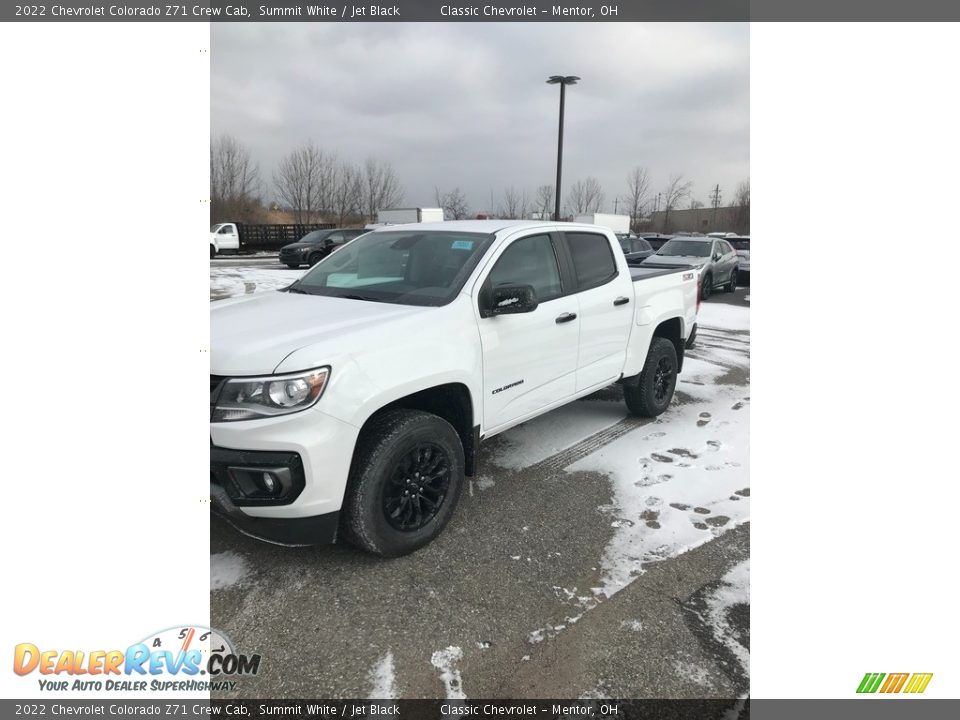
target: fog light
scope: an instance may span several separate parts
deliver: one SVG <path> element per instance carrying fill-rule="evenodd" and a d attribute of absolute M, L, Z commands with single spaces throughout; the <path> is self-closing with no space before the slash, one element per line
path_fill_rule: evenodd
<path fill-rule="evenodd" d="M 263 472 L 261 480 L 261 483 L 266 492 L 274 496 L 279 489 L 279 484 L 273 476 L 273 475 L 267 472 Z"/>

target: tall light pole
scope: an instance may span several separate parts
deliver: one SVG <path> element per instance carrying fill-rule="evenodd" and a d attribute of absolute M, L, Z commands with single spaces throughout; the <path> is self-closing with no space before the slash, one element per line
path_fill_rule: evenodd
<path fill-rule="evenodd" d="M 555 193 L 555 207 L 554 220 L 559 222 L 560 216 L 562 159 L 565 94 L 565 86 L 575 84 L 581 79 L 576 76 L 565 76 L 555 75 L 548 78 L 546 82 L 549 84 L 560 84 L 560 90 L 559 126 L 558 141 L 557 164 L 557 173 Z"/>

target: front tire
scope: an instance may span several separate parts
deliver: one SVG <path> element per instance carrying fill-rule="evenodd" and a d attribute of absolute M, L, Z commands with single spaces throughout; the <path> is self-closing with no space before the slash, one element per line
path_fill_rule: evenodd
<path fill-rule="evenodd" d="M 300 263 L 285 263 L 289 269 L 297 269 L 300 267 Z"/>
<path fill-rule="evenodd" d="M 435 415 L 415 410 L 397 409 L 387 411 L 371 420 L 364 429 L 357 443 L 343 506 L 344 520 L 342 526 L 348 539 L 363 550 L 385 557 L 397 557 L 411 553 L 432 541 L 444 528 L 452 516 L 464 484 L 464 454 L 460 437 L 450 423 Z"/>
<path fill-rule="evenodd" d="M 319 253 L 312 253 L 308 258 L 308 264 L 311 268 L 318 263 L 324 257 Z"/>
<path fill-rule="evenodd" d="M 665 338 L 654 337 L 643 369 L 636 383 L 624 385 L 624 397 L 629 410 L 632 414 L 642 417 L 657 417 L 667 409 L 673 396 L 677 380 L 677 354 L 673 342 Z"/>
<path fill-rule="evenodd" d="M 212 244 L 210 247 L 210 259 L 214 259 L 216 256 L 217 252 L 214 246 Z"/>

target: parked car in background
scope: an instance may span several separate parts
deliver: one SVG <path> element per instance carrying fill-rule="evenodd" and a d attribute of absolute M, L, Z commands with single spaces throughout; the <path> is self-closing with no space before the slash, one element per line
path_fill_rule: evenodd
<path fill-rule="evenodd" d="M 729 235 L 725 238 L 734 248 L 739 258 L 739 263 L 738 282 L 744 285 L 750 285 L 750 236 Z"/>
<path fill-rule="evenodd" d="M 227 222 L 222 222 L 211 225 L 210 236 L 210 260 L 219 255 L 231 255 L 261 251 L 274 251 L 303 237 L 308 233 L 316 230 L 335 229 L 334 224 L 258 224 Z"/>
<path fill-rule="evenodd" d="M 291 268 L 297 268 L 304 264 L 313 265 L 351 240 L 367 232 L 364 228 L 343 228 L 341 229 L 319 230 L 308 233 L 300 241 L 286 245 L 280 249 L 279 260 Z"/>
<path fill-rule="evenodd" d="M 702 236 L 690 236 L 688 237 L 675 237 L 668 241 L 654 254 L 642 262 L 642 267 L 673 266 L 684 264 L 692 265 L 700 269 L 701 287 L 701 299 L 706 300 L 718 286 L 728 292 L 733 292 L 737 285 L 739 265 L 739 259 L 736 252 L 727 240 Z"/>
<path fill-rule="evenodd" d="M 659 249 L 664 244 L 673 237 L 672 235 L 656 233 L 642 233 L 640 236 L 648 242 L 655 251 Z"/>
<path fill-rule="evenodd" d="M 623 251 L 629 265 L 636 266 L 640 264 L 644 259 L 653 255 L 654 251 L 650 244 L 643 238 L 631 235 L 618 234 L 617 236 L 619 245 Z"/>

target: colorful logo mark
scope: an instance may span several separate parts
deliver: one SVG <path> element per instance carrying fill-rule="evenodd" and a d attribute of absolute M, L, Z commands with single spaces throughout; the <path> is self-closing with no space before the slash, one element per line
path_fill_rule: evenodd
<path fill-rule="evenodd" d="M 856 691 L 858 693 L 881 693 L 885 694 L 896 693 L 902 693 L 916 694 L 923 693 L 932 678 L 933 673 L 871 673 L 867 672 L 864 676 Z"/>

